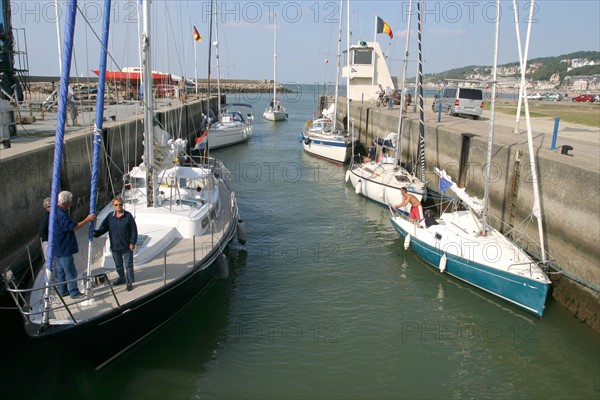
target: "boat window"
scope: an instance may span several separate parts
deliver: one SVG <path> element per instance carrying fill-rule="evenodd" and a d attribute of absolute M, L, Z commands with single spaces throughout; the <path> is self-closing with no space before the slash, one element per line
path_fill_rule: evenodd
<path fill-rule="evenodd" d="M 132 188 L 141 188 L 145 187 L 145 179 L 143 178 L 132 177 L 130 181 L 130 184 Z"/>
<path fill-rule="evenodd" d="M 232 113 L 234 120 L 242 122 L 244 122 L 244 119 L 241 113 L 239 112 L 234 112 Z"/>

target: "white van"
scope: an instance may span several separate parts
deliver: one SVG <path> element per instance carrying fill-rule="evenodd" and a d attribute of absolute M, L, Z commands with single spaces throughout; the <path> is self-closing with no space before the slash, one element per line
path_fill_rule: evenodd
<path fill-rule="evenodd" d="M 439 112 L 439 104 L 442 103 L 442 112 L 445 112 L 449 115 L 470 115 L 476 120 L 481 116 L 483 109 L 483 93 L 481 89 L 466 88 L 458 87 L 446 87 L 441 92 L 441 94 L 436 95 L 431 109 L 435 112 Z"/>

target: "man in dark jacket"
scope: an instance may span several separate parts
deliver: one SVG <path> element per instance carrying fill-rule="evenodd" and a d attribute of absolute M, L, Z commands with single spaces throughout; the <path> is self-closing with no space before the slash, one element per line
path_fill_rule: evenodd
<path fill-rule="evenodd" d="M 131 291 L 134 280 L 133 263 L 133 253 L 137 240 L 138 234 L 136 224 L 132 214 L 123 209 L 123 198 L 116 198 L 111 202 L 115 211 L 108 215 L 94 232 L 94 237 L 99 237 L 108 231 L 110 242 L 110 248 L 119 278 L 112 284 L 119 285 L 127 282 L 127 290 Z"/>

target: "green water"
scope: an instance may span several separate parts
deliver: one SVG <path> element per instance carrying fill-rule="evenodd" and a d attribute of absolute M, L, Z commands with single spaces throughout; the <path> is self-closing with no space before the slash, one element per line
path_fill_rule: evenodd
<path fill-rule="evenodd" d="M 401 240 L 390 225 L 388 210 L 359 196 L 344 181 L 345 169 L 304 155 L 296 136 L 316 107 L 314 93 L 306 90 L 295 102 L 283 100 L 290 116 L 289 122 L 265 122 L 261 115 L 268 102 L 268 94 L 228 99 L 255 103 L 254 138 L 248 143 L 212 152 L 233 171 L 241 213 L 246 222 L 248 245 L 234 245 L 229 249 L 230 277 L 215 284 L 208 293 L 171 323 L 102 371 L 95 371 L 73 355 L 78 349 L 63 349 L 46 342 L 35 342 L 24 337 L 18 320 L 9 322 L 19 334 L 4 343 L 2 398 L 111 399 L 127 398 L 166 399 L 238 398 L 242 399 L 321 398 L 379 399 L 414 398 L 598 399 L 600 395 L 600 337 L 550 299 L 542 321 L 467 285 L 440 274 L 403 249 Z"/>

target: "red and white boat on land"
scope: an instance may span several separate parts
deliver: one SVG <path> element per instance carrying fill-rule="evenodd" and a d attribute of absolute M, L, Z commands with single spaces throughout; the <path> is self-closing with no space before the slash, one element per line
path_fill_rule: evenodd
<path fill-rule="evenodd" d="M 112 70 L 114 71 L 106 70 L 105 77 L 107 81 L 127 81 L 140 82 L 142 78 L 141 75 L 141 71 L 140 67 L 126 67 L 121 70 Z M 174 80 L 173 76 L 170 74 L 156 71 L 152 71 L 152 78 L 155 84 L 172 84 Z M 99 70 L 93 70 L 91 71 L 97 75 L 99 75 Z"/>

